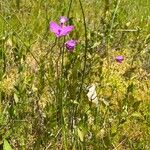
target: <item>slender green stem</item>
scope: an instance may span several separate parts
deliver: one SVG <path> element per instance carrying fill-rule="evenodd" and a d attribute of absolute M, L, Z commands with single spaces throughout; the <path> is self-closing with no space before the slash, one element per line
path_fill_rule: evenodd
<path fill-rule="evenodd" d="M 109 36 L 110 36 L 113 28 L 114 22 L 117 12 L 118 8 L 119 8 L 120 0 L 118 0 L 116 5 L 115 9 L 111 22 L 111 24 L 109 32 Z"/>
<path fill-rule="evenodd" d="M 82 90 L 82 89 L 84 81 L 86 68 L 87 56 L 88 41 L 87 34 L 87 27 L 86 23 L 84 10 L 83 7 L 81 0 L 79 0 L 80 5 L 83 18 L 84 29 L 85 37 L 85 42 L 84 57 L 84 66 L 82 71 L 82 75 L 80 88 L 79 93 L 77 100 L 78 102 L 81 96 Z"/>
<path fill-rule="evenodd" d="M 61 109 L 63 109 L 63 105 L 64 91 L 64 85 L 65 87 L 64 82 L 64 61 L 65 47 L 64 46 L 66 39 L 64 36 L 63 43 L 63 44 L 60 48 L 61 62 L 61 73 L 60 80 L 61 84 L 60 87 L 61 85 L 60 90 L 61 88 L 60 95 L 61 93 L 60 97 L 61 101 L 60 99 L 61 103 L 60 101 Z M 69 15 L 71 10 L 72 0 L 71 0 L 69 6 L 69 8 L 67 16 L 69 19 Z M 63 117 L 64 115 L 63 114 L 63 110 L 61 110 L 61 120 L 62 126 L 64 121 Z"/>
<path fill-rule="evenodd" d="M 84 10 L 83 7 L 81 0 L 79 0 L 80 5 L 83 18 L 84 30 L 85 42 L 84 57 L 84 66 L 82 72 L 81 82 L 79 90 L 79 93 L 77 97 L 77 98 L 78 103 L 81 97 L 82 89 L 84 82 L 86 68 L 87 56 L 88 41 L 87 34 L 87 27 L 86 23 Z M 71 127 L 73 132 L 73 127 L 74 121 L 76 125 L 76 120 L 73 120 L 76 118 L 77 112 L 77 107 L 79 106 L 76 106 L 73 111 L 74 116 L 73 114 L 72 118 Z"/>
<path fill-rule="evenodd" d="M 64 118 L 63 109 L 63 105 L 64 91 L 65 84 L 64 79 L 64 59 L 65 49 L 64 45 L 66 40 L 65 36 L 63 40 L 63 45 L 58 47 L 60 47 L 61 62 L 61 69 L 60 84 L 60 93 L 59 100 L 60 98 L 58 106 L 59 104 L 60 108 L 59 106 L 61 118 L 60 121 L 61 119 L 61 124 L 64 131 L 65 126 L 64 128 L 63 124 L 64 126 Z M 71 0 L 69 6 L 69 8 L 67 16 L 69 19 L 69 15 L 71 10 L 72 3 L 72 0 Z M 64 134 L 66 133 L 62 131 L 63 135 Z M 64 143 L 66 143 L 65 141 Z"/>
<path fill-rule="evenodd" d="M 47 56 L 52 50 L 56 45 L 57 43 L 57 38 L 55 38 L 54 44 L 52 46 L 49 50 L 50 51 L 46 51 L 48 52 L 44 55 L 44 57 L 48 57 Z"/>
<path fill-rule="evenodd" d="M 72 1 L 72 0 L 70 0 L 68 13 L 67 15 L 68 19 L 71 11 Z"/>
<path fill-rule="evenodd" d="M 106 46 L 107 54 L 108 68 L 107 76 L 107 80 L 109 80 L 110 75 L 110 71 L 111 67 L 110 69 L 111 63 L 110 62 L 109 53 L 110 39 L 113 28 L 116 15 L 119 7 L 120 1 L 121 0 L 117 0 L 117 2 L 113 15 L 110 26 L 110 29 L 107 36 Z"/>

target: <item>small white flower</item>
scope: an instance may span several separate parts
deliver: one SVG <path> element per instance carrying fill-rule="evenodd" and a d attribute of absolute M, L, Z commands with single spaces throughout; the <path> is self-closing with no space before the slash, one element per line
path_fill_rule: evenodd
<path fill-rule="evenodd" d="M 92 86 L 87 87 L 88 92 L 87 95 L 87 96 L 89 100 L 90 101 L 96 104 L 97 106 L 98 104 L 98 100 L 96 90 L 96 85 L 94 84 L 90 85 Z"/>

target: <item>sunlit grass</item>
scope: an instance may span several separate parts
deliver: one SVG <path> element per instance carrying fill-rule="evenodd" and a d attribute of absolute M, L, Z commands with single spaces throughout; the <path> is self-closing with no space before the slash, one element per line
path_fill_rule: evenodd
<path fill-rule="evenodd" d="M 118 0 L 114 1 L 104 0 L 100 1 L 96 0 L 89 1 L 85 0 L 81 1 L 83 6 L 83 11 L 81 8 L 81 4 L 79 0 L 72 1 L 71 5 L 69 0 L 59 1 L 52 0 L 46 1 L 13 0 L 11 1 L 5 0 L 0 2 L 0 104 L 0 145 L 2 149 L 7 150 L 12 149 L 17 150 L 36 149 L 43 150 L 56 149 L 75 150 L 82 149 L 93 150 L 118 149 L 116 150 L 131 149 L 148 150 L 150 147 L 150 128 L 149 130 L 150 122 L 150 73 L 149 65 L 150 51 L 150 24 L 150 0 L 130 0 Z M 49 31 L 49 22 L 54 21 L 59 22 L 59 17 L 63 15 L 67 16 L 69 12 L 69 23 L 76 29 L 64 38 L 56 39 L 55 35 Z M 88 89 L 91 85 L 96 85 L 96 92 L 98 100 L 98 104 L 93 102 L 87 97 Z M 69 52 L 63 48 L 64 42 L 71 39 L 77 40 L 77 46 L 73 52 Z M 114 58 L 121 55 L 125 59 L 119 64 Z M 85 31 L 84 19 L 87 27 Z M 85 19 L 83 15 L 84 10 Z"/>

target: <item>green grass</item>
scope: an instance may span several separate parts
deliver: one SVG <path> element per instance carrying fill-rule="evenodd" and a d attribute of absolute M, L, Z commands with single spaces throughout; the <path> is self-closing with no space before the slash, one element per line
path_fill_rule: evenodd
<path fill-rule="evenodd" d="M 47 150 L 51 149 L 76 150 L 112 150 L 110 149 L 119 150 L 150 150 L 150 89 L 150 70 L 149 66 L 150 62 L 150 0 L 117 0 L 113 1 L 107 0 L 93 0 L 89 1 L 85 0 L 74 0 L 70 4 L 71 0 L 58 1 L 52 0 L 41 0 L 37 1 L 31 0 L 4 0 L 0 2 L 0 148 L 6 150 L 14 149 L 15 150 Z M 49 31 L 49 22 L 54 21 L 59 22 L 59 17 L 63 15 L 70 17 L 69 23 L 75 26 L 75 30 L 64 38 L 56 39 L 54 34 Z M 96 89 L 98 101 L 98 105 L 88 100 L 87 93 L 87 87 L 93 84 L 96 84 Z M 69 53 L 63 48 L 64 40 L 77 39 L 78 43 L 73 53 Z M 114 57 L 119 55 L 123 55 L 125 59 L 122 64 L 118 64 Z"/>

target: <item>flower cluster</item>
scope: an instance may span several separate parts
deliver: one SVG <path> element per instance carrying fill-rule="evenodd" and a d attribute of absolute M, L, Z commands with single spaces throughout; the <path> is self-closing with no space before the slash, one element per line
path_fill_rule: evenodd
<path fill-rule="evenodd" d="M 74 26 L 70 25 L 65 25 L 65 24 L 68 20 L 68 18 L 64 16 L 61 16 L 60 19 L 60 25 L 55 22 L 51 21 L 50 24 L 50 31 L 52 32 L 57 36 L 55 37 L 59 37 L 57 38 L 68 35 L 74 28 Z M 65 45 L 67 49 L 67 50 L 72 52 L 74 49 L 76 45 L 76 40 L 70 40 L 66 42 Z"/>
<path fill-rule="evenodd" d="M 58 23 L 51 21 L 50 24 L 49 28 L 50 26 L 50 31 L 54 33 L 55 34 L 57 38 L 61 38 L 60 37 L 68 35 L 72 30 L 73 32 L 74 26 L 70 25 L 65 25 L 65 24 L 68 20 L 68 18 L 64 16 L 61 16 L 60 19 L 60 24 L 56 24 Z M 75 40 L 68 40 L 65 44 L 66 49 L 70 52 L 74 52 L 73 51 L 77 43 L 77 41 Z M 116 56 L 115 59 L 118 63 L 122 63 L 124 59 L 124 57 L 122 56 Z"/>

